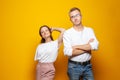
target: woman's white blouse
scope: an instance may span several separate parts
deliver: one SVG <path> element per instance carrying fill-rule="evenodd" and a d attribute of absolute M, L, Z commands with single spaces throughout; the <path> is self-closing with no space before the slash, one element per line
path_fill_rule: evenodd
<path fill-rule="evenodd" d="M 46 63 L 53 62 L 56 60 L 58 53 L 58 40 L 54 40 L 56 41 L 53 41 L 46 43 L 39 44 L 36 50 L 35 59 L 36 60 L 37 60 L 42 63 Z"/>

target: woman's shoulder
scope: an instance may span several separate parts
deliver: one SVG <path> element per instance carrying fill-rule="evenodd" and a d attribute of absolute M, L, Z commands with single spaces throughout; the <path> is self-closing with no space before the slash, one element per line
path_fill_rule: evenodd
<path fill-rule="evenodd" d="M 51 41 L 48 46 L 52 47 L 53 46 L 58 46 L 58 39 Z"/>
<path fill-rule="evenodd" d="M 41 43 L 37 45 L 39 46 L 36 47 L 41 48 L 42 48 L 51 44 L 53 44 L 58 43 L 58 39 L 45 43 Z"/>
<path fill-rule="evenodd" d="M 42 48 L 43 48 L 44 43 L 41 43 L 37 45 L 37 49 Z"/>
<path fill-rule="evenodd" d="M 51 42 L 55 43 L 58 43 L 58 39 L 57 39 Z"/>

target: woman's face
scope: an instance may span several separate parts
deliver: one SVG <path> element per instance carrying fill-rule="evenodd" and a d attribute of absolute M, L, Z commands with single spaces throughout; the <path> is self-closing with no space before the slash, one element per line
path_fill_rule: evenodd
<path fill-rule="evenodd" d="M 49 37 L 50 37 L 50 32 L 48 28 L 46 27 L 42 27 L 41 32 L 42 37 L 45 39 Z"/>

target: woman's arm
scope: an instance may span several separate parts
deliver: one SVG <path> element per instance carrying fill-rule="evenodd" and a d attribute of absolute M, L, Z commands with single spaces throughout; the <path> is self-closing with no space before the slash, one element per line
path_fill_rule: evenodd
<path fill-rule="evenodd" d="M 51 28 L 51 31 L 59 31 L 60 32 L 60 36 L 58 38 L 58 45 L 60 48 L 61 43 L 62 45 L 63 39 L 63 34 L 65 30 L 64 28 Z"/>

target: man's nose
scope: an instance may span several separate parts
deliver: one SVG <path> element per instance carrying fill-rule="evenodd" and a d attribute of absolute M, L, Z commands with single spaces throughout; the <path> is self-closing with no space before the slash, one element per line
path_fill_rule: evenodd
<path fill-rule="evenodd" d="M 78 18 L 73 19 L 76 21 L 77 19 Z"/>

